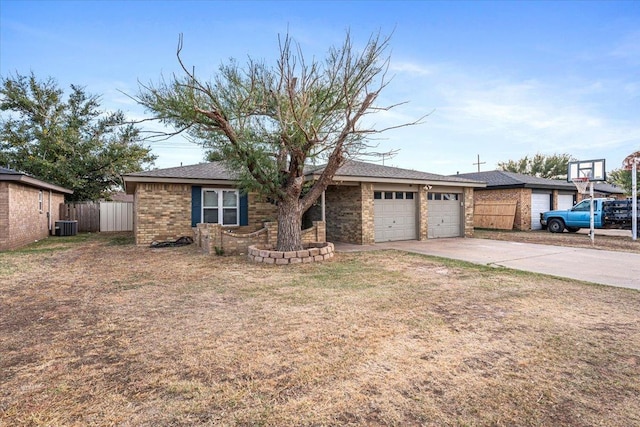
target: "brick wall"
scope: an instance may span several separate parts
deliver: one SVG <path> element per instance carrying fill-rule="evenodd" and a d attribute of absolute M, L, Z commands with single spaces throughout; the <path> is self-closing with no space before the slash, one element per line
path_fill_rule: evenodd
<path fill-rule="evenodd" d="M 265 198 L 260 196 L 256 193 L 249 193 L 248 198 L 248 202 L 249 210 L 248 215 L 249 225 L 255 228 L 261 228 L 263 223 L 267 221 L 275 221 L 277 218 L 277 206 L 273 203 L 268 202 Z"/>
<path fill-rule="evenodd" d="M 417 193 L 418 205 L 418 240 L 423 241 L 428 240 L 428 209 L 427 192 L 422 185 Z"/>
<path fill-rule="evenodd" d="M 14 249 L 44 238 L 49 237 L 49 218 L 47 214 L 50 206 L 51 225 L 55 225 L 55 221 L 59 220 L 59 206 L 64 203 L 64 194 L 42 190 L 42 210 L 39 209 L 39 189 L 17 183 L 1 182 L 0 187 L 0 250 Z"/>
<path fill-rule="evenodd" d="M 485 190 L 481 189 L 475 189 L 473 192 L 474 202 L 485 201 L 516 201 L 516 210 L 514 224 L 514 230 L 530 230 L 531 220 L 531 189 L 521 188 L 517 188 L 515 189 Z"/>
<path fill-rule="evenodd" d="M 362 232 L 362 239 L 360 243 L 364 245 L 369 244 L 373 244 L 375 243 L 374 202 L 374 185 L 371 183 L 362 183 L 361 188 L 360 195 L 362 215 L 361 226 Z"/>
<path fill-rule="evenodd" d="M 363 232 L 363 209 L 362 190 L 360 186 L 346 186 L 332 185 L 327 188 L 325 195 L 326 234 L 327 240 L 331 242 L 342 242 L 358 244 L 363 244 L 364 239 Z M 373 236 L 373 194 L 371 194 L 371 220 L 370 229 Z M 371 239 L 368 235 L 366 239 Z"/>
<path fill-rule="evenodd" d="M 154 241 L 163 241 L 193 235 L 191 224 L 191 185 L 179 184 L 140 183 L 136 188 L 134 210 L 134 232 L 137 245 L 147 245 Z"/>
<path fill-rule="evenodd" d="M 464 211 L 463 215 L 464 227 L 464 237 L 473 237 L 474 229 L 474 189 L 470 187 L 471 188 L 465 188 L 463 196 L 464 198 Z"/>
<path fill-rule="evenodd" d="M 198 224 L 195 230 L 195 235 L 194 242 L 206 253 L 214 254 L 221 250 L 225 255 L 231 255 L 246 254 L 249 246 L 256 245 L 275 247 L 277 240 L 277 222 L 265 222 L 262 228 L 255 230 L 250 230 L 249 227 L 241 227 L 232 231 L 217 224 Z M 321 221 L 314 221 L 312 227 L 302 231 L 302 244 L 307 245 L 314 243 L 322 243 L 326 242 L 326 230 L 325 223 Z"/>

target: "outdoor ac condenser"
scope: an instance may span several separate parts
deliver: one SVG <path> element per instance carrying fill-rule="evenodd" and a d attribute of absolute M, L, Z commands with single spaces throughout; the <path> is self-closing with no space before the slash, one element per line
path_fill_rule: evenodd
<path fill-rule="evenodd" d="M 77 234 L 77 227 L 78 221 L 55 221 L 55 236 L 72 236 Z"/>

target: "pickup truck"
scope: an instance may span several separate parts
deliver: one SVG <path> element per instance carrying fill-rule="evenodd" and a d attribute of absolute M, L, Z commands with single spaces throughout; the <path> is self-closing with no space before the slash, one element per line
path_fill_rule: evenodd
<path fill-rule="evenodd" d="M 570 209 L 566 210 L 556 210 L 545 212 L 540 214 L 540 222 L 543 228 L 548 230 L 553 233 L 562 233 L 565 229 L 571 232 L 576 232 L 581 228 L 590 228 L 590 199 L 585 199 Z M 615 200 L 603 198 L 593 198 L 594 210 L 594 228 L 599 229 L 611 228 L 624 229 L 632 229 L 632 200 Z"/>

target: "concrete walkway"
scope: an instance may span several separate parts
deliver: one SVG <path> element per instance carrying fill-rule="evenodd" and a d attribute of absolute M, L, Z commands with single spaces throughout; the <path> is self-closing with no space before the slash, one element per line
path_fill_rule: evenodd
<path fill-rule="evenodd" d="M 478 264 L 504 267 L 526 271 L 546 274 L 606 285 L 629 288 L 640 290 L 640 254 L 558 246 L 469 238 L 451 238 L 447 239 L 432 239 L 425 241 L 408 241 L 381 243 L 364 246 L 335 243 L 336 252 L 393 249 L 465 261 Z"/>

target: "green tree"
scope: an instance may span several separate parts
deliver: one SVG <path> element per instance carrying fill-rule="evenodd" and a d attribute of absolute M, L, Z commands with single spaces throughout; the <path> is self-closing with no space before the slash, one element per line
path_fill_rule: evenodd
<path fill-rule="evenodd" d="M 568 162 L 575 160 L 570 154 L 561 154 L 545 155 L 538 153 L 531 158 L 527 156 L 518 160 L 510 160 L 498 163 L 498 167 L 500 170 L 530 175 L 542 178 L 553 179 L 567 179 Z"/>
<path fill-rule="evenodd" d="M 621 188 L 625 191 L 626 194 L 630 196 L 632 193 L 632 173 L 630 170 L 626 170 L 622 168 L 618 168 L 608 172 L 606 181 Z M 638 171 L 636 176 L 637 178 L 637 182 L 640 183 L 640 171 Z"/>
<path fill-rule="evenodd" d="M 141 171 L 144 165 L 153 163 L 155 156 L 150 153 L 150 149 L 143 146 L 139 136 L 139 129 L 127 122 L 122 111 L 110 112 L 101 111 L 99 97 L 87 94 L 82 87 L 71 85 L 71 93 L 65 101 L 62 90 L 52 78 L 40 82 L 32 72 L 30 76 L 18 75 L 1 79 L 0 97 L 0 164 L 41 179 L 74 190 L 69 200 L 95 200 L 106 196 L 115 189 L 122 187 L 121 173 Z"/>
<path fill-rule="evenodd" d="M 256 191 L 276 201 L 278 206 L 278 250 L 288 251 L 302 249 L 301 232 L 302 215 L 319 197 L 331 181 L 337 170 L 348 158 L 356 156 L 368 147 L 367 137 L 389 129 L 377 129 L 364 125 L 362 119 L 374 112 L 393 108 L 376 106 L 375 101 L 388 82 L 385 78 L 389 59 L 386 53 L 390 38 L 371 37 L 362 51 L 357 53 L 348 34 L 341 47 L 332 47 L 323 62 L 314 59 L 307 61 L 300 48 L 288 35 L 280 40 L 278 60 L 273 67 L 250 58 L 245 67 L 240 67 L 235 60 L 222 64 L 213 80 L 205 81 L 198 78 L 181 60 L 182 37 L 178 43 L 177 57 L 185 75 L 142 87 L 137 99 L 162 122 L 175 128 L 177 133 L 185 132 L 224 159 L 232 170 L 236 171 L 244 191 Z M 304 166 L 311 159 L 321 159 L 326 165 L 319 179 L 311 185 L 305 185 Z M 417 124 L 419 120 L 394 127 Z"/>

